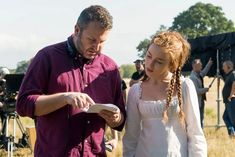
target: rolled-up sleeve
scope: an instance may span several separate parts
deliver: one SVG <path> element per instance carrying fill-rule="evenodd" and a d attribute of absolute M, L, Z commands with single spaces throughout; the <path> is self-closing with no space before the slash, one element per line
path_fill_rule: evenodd
<path fill-rule="evenodd" d="M 205 137 L 202 129 L 200 123 L 200 117 L 198 104 L 197 95 L 195 88 L 192 81 L 190 79 L 186 78 L 183 82 L 182 86 L 183 96 L 183 103 L 184 101 L 183 107 L 185 115 L 186 124 L 186 128 L 188 140 L 188 149 L 189 157 L 207 157 L 207 145 Z"/>
<path fill-rule="evenodd" d="M 34 117 L 35 103 L 37 99 L 40 95 L 45 94 L 46 88 L 45 90 L 46 84 L 46 80 L 48 80 L 49 63 L 48 59 L 43 52 L 39 52 L 34 58 L 31 63 L 25 75 L 19 91 L 19 92 L 16 105 L 16 109 L 17 113 L 21 116 L 27 116 L 32 118 Z"/>
<path fill-rule="evenodd" d="M 138 106 L 139 92 L 139 88 L 140 84 L 138 83 L 139 84 L 134 84 L 130 89 L 128 94 L 127 105 L 127 116 L 126 129 L 125 134 L 123 138 L 123 157 L 134 157 L 135 155 L 136 148 L 137 146 L 140 133 L 140 128 L 141 130 L 140 124 L 140 120 L 141 120 L 139 111 Z"/>

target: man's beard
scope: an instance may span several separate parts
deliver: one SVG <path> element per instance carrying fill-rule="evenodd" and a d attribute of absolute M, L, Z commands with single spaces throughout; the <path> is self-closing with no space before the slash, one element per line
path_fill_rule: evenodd
<path fill-rule="evenodd" d="M 79 34 L 77 40 L 76 39 L 77 48 L 77 52 L 78 54 L 76 55 L 82 55 L 83 58 L 87 60 L 90 60 L 94 58 L 90 58 L 88 54 L 87 55 L 85 51 L 84 53 L 85 50 L 81 39 L 81 37 L 82 39 L 81 34 Z"/>
<path fill-rule="evenodd" d="M 81 32 L 78 36 L 76 43 L 77 41 L 77 50 L 82 56 L 83 54 L 83 50 L 82 52 L 83 46 L 81 41 L 81 37 L 82 33 Z"/>

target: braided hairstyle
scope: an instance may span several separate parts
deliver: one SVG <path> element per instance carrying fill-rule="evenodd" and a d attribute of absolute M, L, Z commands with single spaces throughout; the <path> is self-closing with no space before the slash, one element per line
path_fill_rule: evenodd
<path fill-rule="evenodd" d="M 181 74 L 181 70 L 182 68 L 189 56 L 190 46 L 186 39 L 179 33 L 174 31 L 166 31 L 155 35 L 152 40 L 150 44 L 155 44 L 160 47 L 163 51 L 165 53 L 169 54 L 171 61 L 170 59 L 169 68 L 171 73 L 173 74 L 169 84 L 169 87 L 167 91 L 167 95 L 166 106 L 163 112 L 163 121 L 166 122 L 168 121 L 168 116 L 167 112 L 171 103 L 173 94 L 175 89 L 177 89 L 177 95 L 179 102 L 179 106 L 180 110 L 178 116 L 179 119 L 182 124 L 184 124 L 184 113 L 182 107 L 182 88 L 180 78 Z"/>

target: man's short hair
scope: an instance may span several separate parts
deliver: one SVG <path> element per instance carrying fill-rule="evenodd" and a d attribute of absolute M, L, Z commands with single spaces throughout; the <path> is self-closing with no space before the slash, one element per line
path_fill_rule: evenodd
<path fill-rule="evenodd" d="M 139 63 L 143 64 L 143 60 L 139 59 L 136 60 L 132 63 Z"/>
<path fill-rule="evenodd" d="M 78 18 L 77 23 L 81 30 L 85 29 L 90 22 L 98 22 L 103 29 L 107 30 L 112 29 L 113 25 L 113 19 L 111 15 L 110 14 L 107 9 L 99 5 L 93 5 L 83 10 Z"/>
<path fill-rule="evenodd" d="M 8 74 L 10 74 L 10 72 L 7 68 L 3 67 L 1 68 L 0 69 L 0 75 L 3 77 Z"/>
<path fill-rule="evenodd" d="M 223 62 L 225 63 L 224 64 L 228 65 L 226 66 L 229 67 L 231 69 L 233 69 L 234 65 L 232 61 L 228 60 Z"/>
<path fill-rule="evenodd" d="M 199 62 L 200 64 L 201 60 L 197 58 L 198 59 L 194 59 L 192 62 L 192 66 L 193 65 Z"/>

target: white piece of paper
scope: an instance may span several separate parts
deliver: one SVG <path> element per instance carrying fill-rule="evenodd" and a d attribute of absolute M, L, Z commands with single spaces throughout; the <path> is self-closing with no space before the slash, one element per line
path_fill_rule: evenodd
<path fill-rule="evenodd" d="M 89 107 L 89 110 L 88 108 L 87 113 L 98 113 L 102 110 L 107 110 L 113 112 L 120 112 L 119 108 L 115 105 L 111 104 L 99 104 L 97 103 Z"/>

